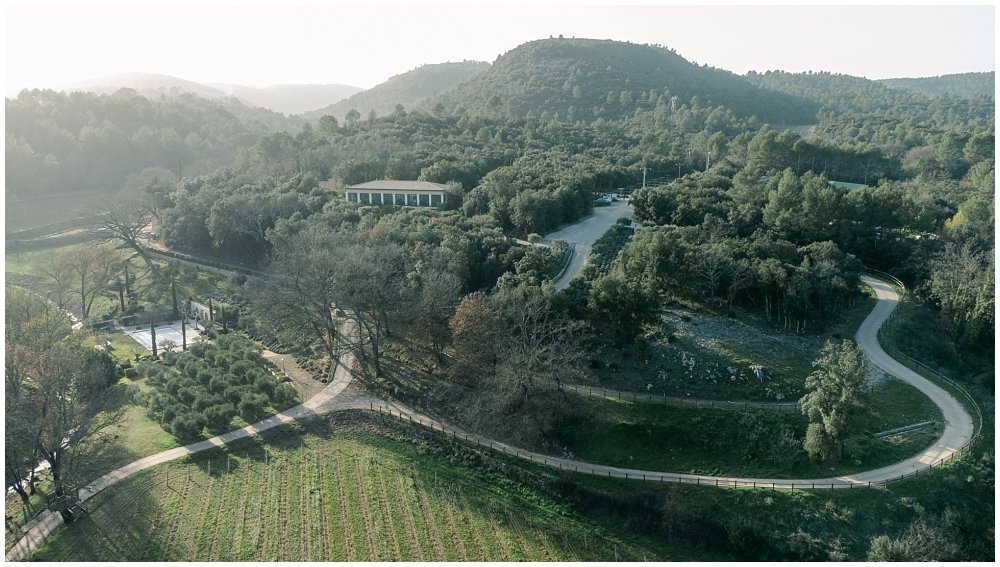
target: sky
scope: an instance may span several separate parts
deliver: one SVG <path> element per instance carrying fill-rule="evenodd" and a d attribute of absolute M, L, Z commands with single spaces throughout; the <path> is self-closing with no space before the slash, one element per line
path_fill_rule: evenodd
<path fill-rule="evenodd" d="M 801 5 L 767 6 L 749 4 L 701 7 L 635 1 L 632 5 L 550 1 L 551 5 L 535 6 L 490 3 L 425 5 L 398 0 L 391 5 L 318 4 L 291 6 L 222 2 L 212 7 L 180 2 L 164 6 L 133 2 L 95 7 L 72 2 L 68 5 L 44 6 L 35 3 L 5 6 L 5 94 L 12 97 L 23 88 L 56 88 L 110 74 L 137 71 L 171 75 L 198 82 L 255 85 L 298 83 L 338 83 L 368 88 L 423 64 L 468 60 L 491 61 L 524 42 L 558 35 L 662 44 L 689 60 L 742 74 L 751 70 L 828 71 L 872 78 L 913 77 L 995 70 L 995 8 L 991 2 L 967 6 L 936 5 L 838 6 Z"/>

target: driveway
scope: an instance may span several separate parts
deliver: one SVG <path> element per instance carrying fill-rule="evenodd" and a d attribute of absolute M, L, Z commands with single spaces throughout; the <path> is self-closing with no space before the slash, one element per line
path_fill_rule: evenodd
<path fill-rule="evenodd" d="M 564 240 L 573 247 L 574 254 L 568 267 L 560 278 L 555 283 L 556 290 L 561 290 L 567 288 L 570 281 L 580 274 L 591 252 L 593 244 L 620 218 L 633 218 L 633 211 L 631 205 L 624 201 L 617 201 L 606 207 L 595 207 L 591 215 L 580 221 L 544 236 L 543 242 L 551 244 L 558 240 Z"/>

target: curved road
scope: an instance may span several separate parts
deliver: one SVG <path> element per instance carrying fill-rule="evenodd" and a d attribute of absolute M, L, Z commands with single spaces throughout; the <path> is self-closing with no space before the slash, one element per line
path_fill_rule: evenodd
<path fill-rule="evenodd" d="M 908 459 L 882 468 L 844 476 L 813 479 L 796 479 L 720 477 L 614 467 L 554 457 L 528 451 L 443 424 L 397 403 L 385 401 L 365 393 L 342 394 L 352 379 L 353 353 L 345 355 L 330 385 L 304 403 L 255 424 L 214 438 L 146 457 L 105 475 L 80 491 L 80 501 L 85 501 L 100 491 L 135 473 L 155 465 L 231 442 L 289 422 L 324 413 L 352 409 L 376 409 L 453 435 L 467 441 L 554 468 L 601 476 L 720 486 L 773 488 L 778 489 L 847 489 L 881 483 L 923 470 L 956 454 L 973 438 L 974 426 L 972 418 L 952 395 L 887 355 L 878 343 L 877 332 L 898 305 L 899 297 L 891 284 L 865 276 L 862 280 L 876 291 L 878 303 L 856 332 L 855 340 L 871 362 L 890 374 L 918 388 L 941 408 L 945 426 L 941 436 L 931 447 Z M 43 514 L 6 556 L 6 560 L 23 560 L 63 522 L 61 516 L 53 511 Z"/>
<path fill-rule="evenodd" d="M 555 283 L 556 290 L 561 290 L 567 288 L 570 281 L 576 277 L 582 270 L 591 252 L 592 246 L 618 219 L 624 217 L 631 218 L 633 214 L 631 205 L 624 201 L 617 201 L 608 206 L 602 207 L 595 207 L 591 215 L 580 221 L 545 236 L 542 241 L 550 244 L 558 240 L 565 240 L 573 249 L 574 253 L 569 265 L 562 275 Z"/>
<path fill-rule="evenodd" d="M 555 457 L 527 451 L 446 425 L 427 417 L 400 404 L 371 399 L 369 407 L 397 415 L 404 420 L 411 419 L 418 423 L 462 438 L 467 441 L 554 468 L 601 476 L 720 486 L 786 489 L 847 489 L 879 484 L 918 472 L 952 457 L 963 449 L 973 437 L 974 423 L 962 404 L 949 393 L 884 353 L 876 334 L 898 305 L 899 296 L 889 283 L 865 276 L 862 280 L 876 292 L 879 302 L 857 330 L 855 340 L 871 362 L 889 374 L 914 386 L 926 395 L 941 409 L 945 427 L 940 438 L 931 446 L 915 456 L 891 465 L 868 471 L 836 477 L 806 479 L 729 477 L 699 475 L 614 467 Z M 355 400 L 349 407 L 363 407 L 364 400 Z"/>

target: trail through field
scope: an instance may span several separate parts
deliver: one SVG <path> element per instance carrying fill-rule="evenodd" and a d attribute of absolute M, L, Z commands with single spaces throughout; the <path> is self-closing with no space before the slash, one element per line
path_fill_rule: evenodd
<path fill-rule="evenodd" d="M 876 291 L 878 302 L 856 333 L 856 341 L 871 362 L 893 376 L 918 388 L 941 409 L 945 425 L 941 437 L 930 447 L 919 454 L 895 464 L 864 472 L 832 478 L 804 479 L 721 477 L 621 468 L 550 456 L 528 451 L 444 424 L 398 403 L 380 399 L 360 389 L 350 387 L 355 358 L 352 352 L 343 357 L 330 384 L 306 402 L 250 426 L 203 441 L 167 451 L 141 459 L 105 475 L 80 491 L 80 501 L 84 502 L 102 490 L 141 470 L 207 449 L 215 448 L 283 424 L 329 412 L 357 409 L 376 409 L 394 414 L 473 443 L 554 468 L 595 475 L 630 479 L 739 487 L 842 489 L 873 485 L 909 475 L 949 458 L 962 450 L 973 437 L 974 425 L 971 417 L 962 405 L 949 393 L 887 355 L 878 343 L 877 332 L 898 305 L 899 297 L 894 288 L 885 281 L 864 277 L 864 282 Z M 54 511 L 41 515 L 27 533 L 6 555 L 6 560 L 23 560 L 63 522 L 61 516 Z M 363 506 L 370 505 L 376 494 L 366 494 L 364 476 L 360 470 L 362 463 L 354 461 L 350 471 L 338 471 L 339 483 L 357 491 Z M 364 513 L 363 528 L 369 554 L 366 558 L 362 549 L 355 549 L 351 559 L 385 560 L 385 550 L 376 558 L 376 545 L 372 538 L 370 516 Z M 458 523 L 450 504 L 446 502 L 444 516 L 452 527 L 451 534 L 457 540 Z M 448 560 L 464 559 L 468 556 L 461 541 L 448 548 L 458 552 L 459 557 L 449 556 Z M 441 553 L 440 533 L 431 536 L 436 552 Z M 514 520 L 515 529 L 522 548 L 524 536 Z M 181 500 L 175 520 L 180 518 Z M 383 538 L 378 548 L 389 543 Z M 435 525 L 441 525 L 442 518 L 436 518 Z M 434 517 L 441 511 L 434 506 Z M 341 493 L 342 505 L 347 504 Z"/>

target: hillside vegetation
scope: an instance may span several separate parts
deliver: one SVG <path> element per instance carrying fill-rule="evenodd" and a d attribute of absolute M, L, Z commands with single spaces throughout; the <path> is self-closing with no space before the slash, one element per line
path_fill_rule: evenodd
<path fill-rule="evenodd" d="M 766 121 L 795 124 L 809 122 L 819 108 L 813 102 L 763 89 L 728 71 L 694 64 L 663 47 L 611 41 L 580 39 L 549 39 L 526 43 L 501 56 L 487 72 L 458 88 L 446 97 L 454 106 L 463 106 L 482 112 L 505 112 L 520 116 L 544 113 L 571 121 L 616 120 L 633 114 L 637 109 L 653 109 L 661 98 L 668 105 L 726 106 L 741 116 L 755 116 Z"/>
<path fill-rule="evenodd" d="M 407 72 L 394 76 L 370 89 L 362 91 L 332 105 L 305 113 L 303 117 L 312 121 L 329 114 L 341 122 L 352 109 L 364 116 L 373 110 L 380 116 L 392 113 L 399 104 L 407 110 L 434 96 L 449 91 L 458 85 L 482 73 L 489 68 L 488 62 L 464 61 L 452 63 L 427 64 Z"/>
<path fill-rule="evenodd" d="M 978 94 L 995 96 L 995 72 L 980 72 L 974 73 L 951 74 L 936 77 L 883 79 L 878 81 L 892 88 L 906 90 L 930 96 L 941 95 L 952 95 L 970 98 Z"/>

